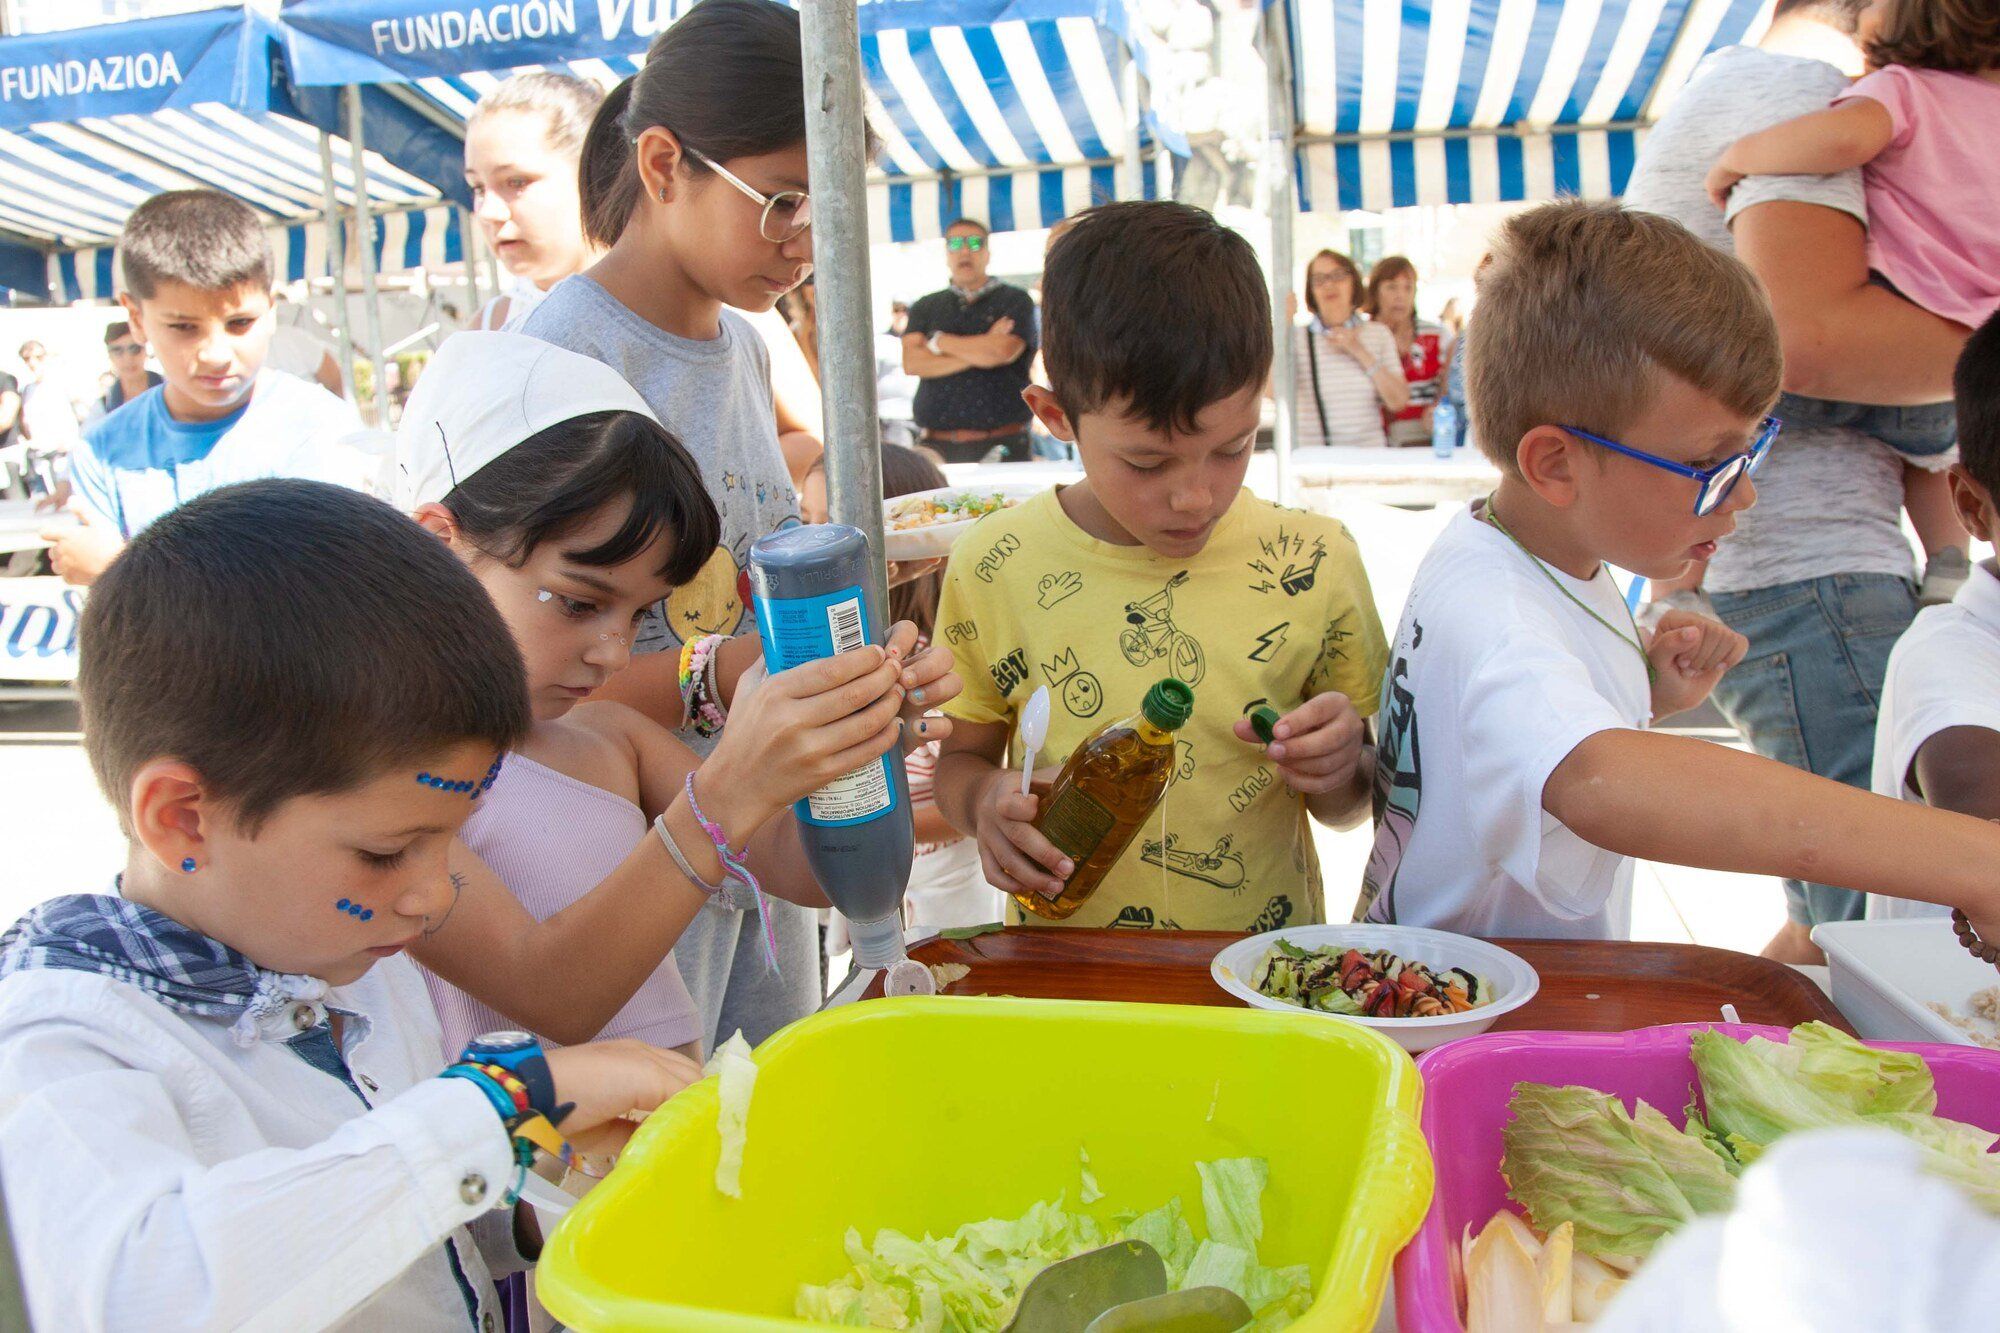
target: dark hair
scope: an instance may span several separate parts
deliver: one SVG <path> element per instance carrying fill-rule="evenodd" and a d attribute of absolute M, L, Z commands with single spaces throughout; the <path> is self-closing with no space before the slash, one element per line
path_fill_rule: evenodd
<path fill-rule="evenodd" d="M 1201 209 L 1169 201 L 1107 204 L 1081 214 L 1049 252 L 1043 279 L 1043 352 L 1052 390 L 1072 419 L 1117 400 L 1155 431 L 1192 430 L 1205 408 L 1267 377 L 1273 354 L 1271 308 L 1258 258 L 1246 240 Z"/>
<path fill-rule="evenodd" d="M 944 472 L 928 457 L 914 449 L 886 442 L 881 447 L 884 499 L 947 487 L 950 483 Z M 890 620 L 895 621 L 910 620 L 925 636 L 933 635 L 942 576 L 941 570 L 891 589 L 889 595 Z"/>
<path fill-rule="evenodd" d="M 141 203 L 127 219 L 117 248 L 127 291 L 139 301 L 154 297 L 162 283 L 174 282 L 205 291 L 217 292 L 247 286 L 270 291 L 273 268 L 269 247 L 257 214 L 243 202 L 214 190 L 193 189 L 161 193 Z"/>
<path fill-rule="evenodd" d="M 131 334 L 131 327 L 128 321 L 116 321 L 106 327 L 104 335 L 104 344 L 108 346 Z"/>
<path fill-rule="evenodd" d="M 632 217 L 642 186 L 633 148 L 639 133 L 656 126 L 669 129 L 683 145 L 719 162 L 785 150 L 806 139 L 806 117 L 800 22 L 797 11 L 774 0 L 702 0 L 652 41 L 642 71 L 613 88 L 597 111 L 583 145 L 579 179 L 586 236 L 601 247 L 613 245 Z M 690 173 L 705 175 L 708 169 L 690 154 L 682 159 Z"/>
<path fill-rule="evenodd" d="M 627 503 L 627 512 L 617 531 L 594 548 L 564 553 L 578 564 L 597 567 L 619 565 L 638 556 L 663 534 L 669 537 L 670 552 L 658 572 L 675 587 L 693 580 L 720 541 L 720 519 L 695 463 L 676 439 L 652 419 L 637 412 L 611 410 L 585 414 L 542 429 L 475 472 L 441 500 L 468 539 L 481 550 L 514 566 L 526 561 L 542 543 L 561 540 L 610 504 Z"/>
<path fill-rule="evenodd" d="M 2000 65 L 2000 14 L 1991 0 L 1887 0 L 1881 17 L 1864 48 L 1872 66 L 1894 65 L 1977 74 Z"/>
<path fill-rule="evenodd" d="M 1381 286 L 1398 278 L 1408 277 L 1414 283 L 1418 277 L 1416 267 L 1410 259 L 1401 255 L 1392 255 L 1378 260 L 1371 269 L 1367 282 L 1365 296 L 1360 307 L 1371 319 L 1379 317 L 1379 299 Z"/>
<path fill-rule="evenodd" d="M 101 787 L 130 834 L 129 790 L 136 771 L 158 757 L 185 761 L 252 835 L 273 811 L 296 797 L 346 791 L 441 748 L 475 740 L 504 751 L 526 734 L 530 721 L 524 669 L 511 635 L 481 585 L 444 545 L 388 505 L 341 486 L 275 478 L 222 487 L 177 507 L 136 536 L 98 580 L 81 612 L 79 684 L 87 752 Z"/>
<path fill-rule="evenodd" d="M 1308 262 L 1306 269 L 1305 295 L 1308 307 L 1315 316 L 1324 319 L 1324 314 L 1319 308 L 1312 290 L 1311 269 L 1323 259 L 1331 259 L 1350 279 L 1350 303 L 1358 310 L 1361 306 L 1364 296 L 1364 281 L 1358 265 L 1349 256 L 1329 248 L 1318 251 Z"/>
<path fill-rule="evenodd" d="M 1832 26 L 1850 35 L 1856 32 L 1860 17 L 1872 0 L 1777 0 L 1772 17 L 1774 21 L 1795 14 L 1812 14 L 1823 18 Z"/>
<path fill-rule="evenodd" d="M 2000 315 L 1995 315 L 1973 333 L 1966 343 L 1955 368 L 1954 383 L 1960 461 L 1966 472 L 1996 499 L 2000 501 Z"/>
<path fill-rule="evenodd" d="M 944 230 L 944 234 L 961 227 L 971 228 L 982 236 L 991 236 L 990 228 L 983 222 L 967 216 L 961 216 L 950 222 Z"/>

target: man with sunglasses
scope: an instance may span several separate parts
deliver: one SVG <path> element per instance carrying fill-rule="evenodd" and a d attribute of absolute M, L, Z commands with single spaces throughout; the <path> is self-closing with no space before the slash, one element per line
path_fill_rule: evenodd
<path fill-rule="evenodd" d="M 1032 297 L 1021 288 L 988 277 L 990 229 L 978 221 L 963 217 L 947 228 L 945 238 L 951 285 L 918 300 L 910 311 L 903 342 L 903 368 L 920 379 L 913 410 L 925 444 L 938 451 L 948 462 L 1028 461 L 1031 413 L 1021 396 L 1028 383 L 1037 345 L 1037 316 Z"/>
<path fill-rule="evenodd" d="M 106 391 L 93 405 L 85 422 L 87 426 L 116 410 L 125 403 L 164 381 L 163 375 L 146 367 L 147 345 L 126 320 L 109 324 L 105 332 L 105 345 L 113 379 Z"/>

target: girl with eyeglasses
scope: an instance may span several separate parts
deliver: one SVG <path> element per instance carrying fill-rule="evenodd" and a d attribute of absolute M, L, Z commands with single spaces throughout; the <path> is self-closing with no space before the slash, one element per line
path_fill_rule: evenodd
<path fill-rule="evenodd" d="M 798 520 L 798 500 L 780 445 L 768 349 L 745 315 L 769 311 L 811 271 L 805 89 L 798 14 L 773 0 L 704 0 L 654 40 L 642 71 L 609 93 L 585 139 L 579 173 L 585 231 L 606 253 L 591 269 L 558 285 L 524 324 L 522 332 L 605 362 L 627 380 L 693 457 L 720 518 L 720 540 L 692 579 L 649 609 L 635 629 L 633 662 L 600 692 L 678 730 L 692 749 L 705 754 L 715 741 L 685 728 L 680 665 L 683 647 L 715 662 L 716 706 L 726 708 L 737 676 L 760 656 L 745 569 L 752 540 Z M 675 949 L 675 959 L 702 1015 L 704 1047 L 740 1028 L 755 1042 L 816 1007 L 821 995 L 816 923 L 805 909 L 773 902 L 780 973 L 771 974 L 755 925 L 736 913 L 704 908 Z"/>

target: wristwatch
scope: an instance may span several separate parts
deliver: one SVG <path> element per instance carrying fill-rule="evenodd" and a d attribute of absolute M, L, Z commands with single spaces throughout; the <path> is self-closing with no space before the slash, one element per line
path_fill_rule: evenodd
<path fill-rule="evenodd" d="M 556 1100 L 556 1092 L 545 1054 L 538 1038 L 529 1033 L 515 1030 L 501 1030 L 474 1037 L 459 1054 L 459 1063 L 494 1065 L 507 1070 L 526 1087 L 530 1106 L 553 1123 L 559 1122 L 562 1112 Z"/>

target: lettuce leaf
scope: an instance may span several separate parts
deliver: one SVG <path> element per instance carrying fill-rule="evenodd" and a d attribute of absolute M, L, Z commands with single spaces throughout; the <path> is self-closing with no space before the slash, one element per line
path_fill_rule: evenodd
<path fill-rule="evenodd" d="M 1211 1238 L 1242 1251 L 1254 1262 L 1263 1233 L 1262 1196 L 1269 1180 L 1268 1162 L 1262 1158 L 1233 1158 L 1198 1164 L 1197 1168 L 1202 1184 L 1202 1202 Z"/>
<path fill-rule="evenodd" d="M 704 1076 L 720 1075 L 717 1124 L 721 1145 L 715 1176 L 716 1190 L 729 1197 L 741 1199 L 740 1177 L 747 1136 L 747 1117 L 753 1093 L 757 1070 L 750 1046 L 739 1030 L 713 1053 L 703 1070 Z"/>
<path fill-rule="evenodd" d="M 1588 1254 L 1640 1260 L 1648 1256 L 1660 1240 L 1699 1214 L 1726 1210 L 1733 1197 L 1735 1178 L 1708 1140 L 1677 1127 L 1645 1102 L 1629 1113 L 1618 1099 L 1592 1089 L 1522 1083 L 1513 1090 L 1513 1118 L 1503 1132 L 1503 1167 L 1511 1198 L 1522 1204 L 1544 1234 L 1567 1222 L 1573 1223 L 1576 1249 Z"/>

